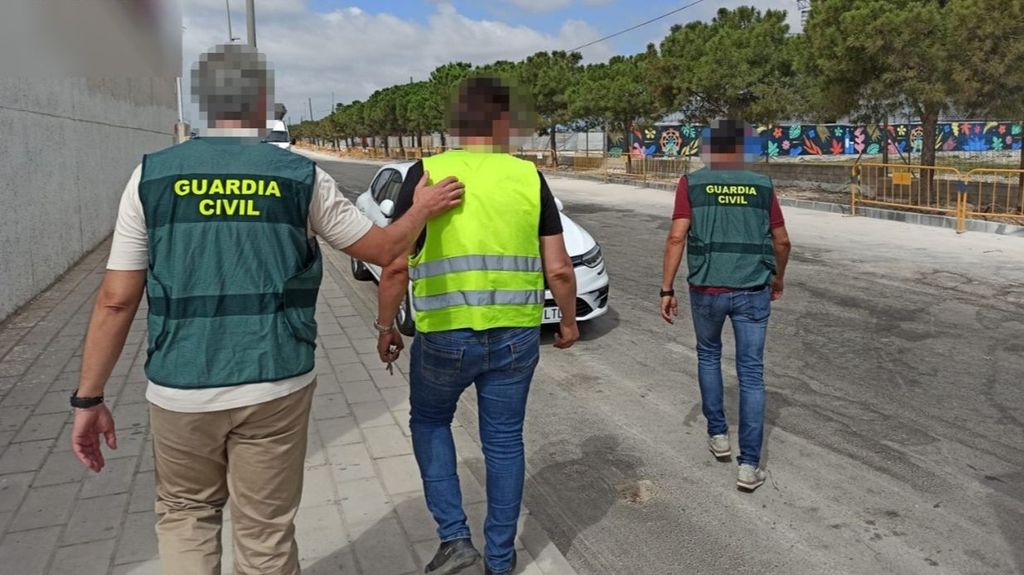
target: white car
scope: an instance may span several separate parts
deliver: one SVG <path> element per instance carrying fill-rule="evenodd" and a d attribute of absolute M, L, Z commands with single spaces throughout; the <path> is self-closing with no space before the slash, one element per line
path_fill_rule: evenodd
<path fill-rule="evenodd" d="M 561 220 L 566 248 L 573 261 L 577 284 L 576 312 L 578 321 L 592 320 L 608 312 L 609 280 L 600 247 L 589 233 L 562 212 Z M 386 164 L 377 172 L 368 189 L 357 198 L 356 207 L 377 225 L 383 227 L 389 224 L 406 174 L 413 162 Z M 411 337 L 415 332 L 415 310 L 411 304 L 411 292 L 406 297 L 399 311 L 397 322 L 401 333 Z M 379 281 L 382 268 L 353 258 L 351 263 L 353 276 L 360 281 Z M 548 289 L 542 319 L 545 324 L 559 323 L 561 313 Z M 559 211 L 563 209 L 561 201 L 556 198 Z"/>
<path fill-rule="evenodd" d="M 268 121 L 268 131 L 264 141 L 271 144 L 286 150 L 291 150 L 291 139 L 287 127 L 283 121 L 276 120 Z"/>

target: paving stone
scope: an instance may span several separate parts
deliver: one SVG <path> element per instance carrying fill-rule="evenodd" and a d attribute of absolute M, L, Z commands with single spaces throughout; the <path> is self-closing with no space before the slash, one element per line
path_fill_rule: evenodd
<path fill-rule="evenodd" d="M 116 542 L 111 540 L 61 547 L 57 551 L 48 575 L 68 575 L 103 574 L 108 572 L 111 558 L 113 554 Z"/>
<path fill-rule="evenodd" d="M 382 400 L 381 396 L 376 386 L 370 380 L 365 381 L 351 382 L 340 383 L 340 386 L 348 402 L 352 404 L 380 401 Z"/>
<path fill-rule="evenodd" d="M 138 403 L 146 403 L 145 397 L 147 386 L 146 382 L 138 383 L 129 382 L 124 385 L 120 392 L 118 400 L 121 406 Z"/>
<path fill-rule="evenodd" d="M 323 347 L 328 350 L 337 350 L 351 348 L 351 344 L 346 336 L 342 334 L 336 335 L 327 335 L 323 336 Z"/>
<path fill-rule="evenodd" d="M 353 334 L 350 334 L 350 338 L 353 348 L 360 354 L 373 354 L 376 358 L 377 354 L 377 348 L 378 340 L 375 338 L 369 338 L 365 337 L 359 338 L 352 337 Z"/>
<path fill-rule="evenodd" d="M 6 361 L 6 360 L 0 363 L 0 377 L 20 376 L 26 373 L 31 363 L 27 361 Z"/>
<path fill-rule="evenodd" d="M 35 488 L 30 489 L 13 521 L 9 527 L 10 531 L 20 531 L 65 524 L 71 514 L 79 487 L 77 483 Z"/>
<path fill-rule="evenodd" d="M 387 492 L 392 495 L 422 491 L 422 484 L 416 459 L 412 454 L 394 457 L 377 459 L 376 463 L 381 478 Z"/>
<path fill-rule="evenodd" d="M 333 371 L 328 362 L 324 361 L 323 364 L 330 370 L 330 373 L 317 373 L 317 386 L 314 392 L 314 396 L 329 395 L 342 392 L 341 388 Z"/>
<path fill-rule="evenodd" d="M 112 575 L 161 575 L 160 567 L 160 563 L 158 559 L 154 559 L 148 561 L 117 566 L 112 570 Z"/>
<path fill-rule="evenodd" d="M 141 428 L 133 427 L 134 428 L 119 430 L 116 432 L 117 442 L 117 450 L 104 449 L 104 455 L 107 460 L 112 460 L 130 457 L 139 457 L 145 449 L 149 447 L 147 431 Z"/>
<path fill-rule="evenodd" d="M 418 569 L 418 565 L 411 553 L 411 544 L 404 535 L 397 520 L 393 516 L 381 521 L 363 535 L 357 538 L 354 543 L 356 556 L 364 567 L 364 575 L 401 575 Z"/>
<path fill-rule="evenodd" d="M 34 476 L 32 473 L 22 473 L 9 475 L 0 476 L 0 512 L 15 512 L 28 492 Z"/>
<path fill-rule="evenodd" d="M 352 405 L 352 411 L 361 428 L 366 429 L 366 428 L 392 425 L 396 424 L 386 403 L 382 401 L 377 401 L 373 402 L 359 403 Z"/>
<path fill-rule="evenodd" d="M 137 462 L 137 457 L 128 457 L 120 459 L 107 460 L 103 469 L 98 473 L 90 473 L 83 484 L 79 497 L 83 499 L 129 492 Z"/>
<path fill-rule="evenodd" d="M 58 452 L 72 452 L 72 445 L 71 441 L 73 430 L 73 424 L 66 424 L 57 440 L 53 445 L 53 451 Z"/>
<path fill-rule="evenodd" d="M 402 430 L 403 434 L 411 438 L 410 417 L 410 412 L 406 410 L 407 411 L 392 411 L 392 415 L 395 421 Z"/>
<path fill-rule="evenodd" d="M 156 498 L 155 491 L 155 472 L 151 471 L 141 472 L 136 475 L 131 494 L 128 511 L 131 513 L 153 510 Z"/>
<path fill-rule="evenodd" d="M 405 388 L 380 389 L 380 394 L 391 410 L 396 411 L 407 411 L 410 409 L 409 400 L 409 390 Z"/>
<path fill-rule="evenodd" d="M 334 319 L 328 320 L 322 322 L 318 321 L 318 332 L 320 335 L 329 337 L 334 336 L 344 335 L 344 332 L 342 328 Z"/>
<path fill-rule="evenodd" d="M 34 415 L 52 414 L 61 413 L 70 413 L 71 409 L 69 405 L 69 399 L 70 393 L 63 391 L 51 391 L 44 395 L 40 402 L 35 408 Z"/>
<path fill-rule="evenodd" d="M 334 552 L 326 557 L 311 559 L 304 559 L 300 557 L 300 565 L 303 575 L 345 575 L 354 574 L 358 572 L 355 560 L 354 554 L 350 548 L 344 548 Z M 299 541 L 300 556 L 303 553 L 302 542 Z"/>
<path fill-rule="evenodd" d="M 340 417 L 349 415 L 350 411 L 345 396 L 341 393 L 328 394 L 315 396 L 312 405 L 312 415 L 313 419 L 327 419 Z"/>
<path fill-rule="evenodd" d="M 68 483 L 75 483 L 80 482 L 85 473 L 85 468 L 72 452 L 53 452 L 47 457 L 46 461 L 35 477 L 33 486 L 38 487 Z"/>
<path fill-rule="evenodd" d="M 118 537 L 128 497 L 127 493 L 80 500 L 67 524 L 63 537 L 63 544 L 76 544 L 115 538 Z"/>
<path fill-rule="evenodd" d="M 353 417 L 345 417 L 332 419 L 320 420 L 314 421 L 317 427 L 324 447 L 326 449 L 336 446 L 362 442 L 363 440 L 356 422 Z"/>
<path fill-rule="evenodd" d="M 376 459 L 411 454 L 412 448 L 410 439 L 405 436 L 397 425 L 392 424 L 387 426 L 369 428 L 363 430 L 368 448 L 372 457 Z"/>
<path fill-rule="evenodd" d="M 147 428 L 149 424 L 149 403 L 132 403 L 134 404 L 117 405 L 113 413 L 116 430 L 129 429 L 134 427 Z"/>
<path fill-rule="evenodd" d="M 15 431 L 0 431 L 0 454 L 8 446 L 15 435 Z"/>
<path fill-rule="evenodd" d="M 54 443 L 53 440 L 38 441 L 21 443 L 13 443 L 9 445 L 0 457 L 0 475 L 29 471 L 34 471 L 41 466 Z"/>
<path fill-rule="evenodd" d="M 32 413 L 34 408 L 31 406 L 13 406 L 9 407 L 0 407 L 0 431 L 6 431 L 17 432 Z"/>
<path fill-rule="evenodd" d="M 392 496 L 397 514 L 410 540 L 414 542 L 429 541 L 431 546 L 428 561 L 436 550 L 438 543 L 436 528 L 437 524 L 428 510 L 422 493 L 406 493 Z"/>
<path fill-rule="evenodd" d="M 12 442 L 17 443 L 28 441 L 36 441 L 46 439 L 56 439 L 60 434 L 65 424 L 69 420 L 70 414 L 67 412 L 61 413 L 42 415 L 33 415 L 25 422 L 18 434 Z"/>
<path fill-rule="evenodd" d="M 331 466 L 334 480 L 338 483 L 375 477 L 376 471 L 369 453 L 363 443 L 331 447 L 326 449 L 327 459 Z"/>
<path fill-rule="evenodd" d="M 296 531 L 296 540 L 299 546 L 300 556 L 300 561 L 309 563 L 313 560 L 328 557 L 348 546 L 348 539 L 342 523 L 339 507 L 333 505 L 301 508 L 298 513 L 295 521 Z"/>
<path fill-rule="evenodd" d="M 4 573 L 17 574 L 39 574 L 44 572 L 46 566 L 56 547 L 60 532 L 59 526 L 15 533 L 10 533 L 0 541 L 0 563 L 3 567 Z"/>
<path fill-rule="evenodd" d="M 154 464 L 152 444 L 152 438 L 150 435 L 146 440 L 144 447 L 142 450 L 141 461 L 138 470 L 139 472 L 152 471 L 154 470 Z"/>
<path fill-rule="evenodd" d="M 330 469 L 325 467 L 310 469 L 305 471 L 300 508 L 321 506 L 326 505 L 332 505 L 337 503 L 337 497 L 334 483 Z"/>
<path fill-rule="evenodd" d="M 369 478 L 337 484 L 337 489 L 339 494 L 344 522 L 349 528 L 351 537 L 357 537 L 356 529 L 366 529 L 375 522 L 385 517 L 393 510 L 393 506 L 378 478 Z"/>
<path fill-rule="evenodd" d="M 155 527 L 157 519 L 154 511 L 150 510 L 143 512 L 129 514 L 125 520 L 123 532 L 117 546 L 117 552 L 115 558 L 115 564 L 124 564 L 148 560 L 158 556 L 158 548 Z"/>
<path fill-rule="evenodd" d="M 404 375 L 405 371 L 399 367 L 396 366 L 394 375 L 382 370 L 373 370 L 368 372 L 374 385 L 380 389 L 400 388 L 408 391 L 408 382 Z"/>
<path fill-rule="evenodd" d="M 343 387 L 346 382 L 371 381 L 370 375 L 362 364 L 358 363 L 347 364 L 340 366 L 335 365 L 336 369 L 336 374 Z"/>
<path fill-rule="evenodd" d="M 336 370 L 341 371 L 345 366 L 358 364 L 360 360 L 356 351 L 350 346 L 343 348 L 327 349 L 327 355 L 331 364 Z"/>

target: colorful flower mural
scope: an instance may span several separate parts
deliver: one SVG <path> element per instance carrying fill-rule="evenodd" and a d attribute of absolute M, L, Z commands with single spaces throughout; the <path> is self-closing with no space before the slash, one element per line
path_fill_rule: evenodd
<path fill-rule="evenodd" d="M 761 139 L 761 153 L 770 157 L 879 154 L 886 140 L 884 125 L 811 124 L 785 125 L 759 126 L 755 130 Z M 1018 123 L 970 121 L 955 123 L 942 123 L 938 125 L 935 150 L 947 152 L 983 152 L 1021 149 L 1024 125 Z M 667 125 L 645 130 L 635 129 L 630 132 L 628 150 L 634 157 L 669 156 L 696 156 L 700 154 L 702 126 L 690 125 Z M 924 146 L 923 130 L 920 124 L 893 124 L 888 126 L 888 146 L 890 154 L 907 153 L 920 154 Z M 626 148 L 623 137 L 609 141 L 609 151 L 624 152 Z"/>

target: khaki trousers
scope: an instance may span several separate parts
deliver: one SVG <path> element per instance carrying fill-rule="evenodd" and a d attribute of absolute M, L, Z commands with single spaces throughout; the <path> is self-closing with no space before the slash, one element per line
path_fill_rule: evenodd
<path fill-rule="evenodd" d="M 315 383 L 284 397 L 261 404 L 217 412 L 197 413 L 170 412 L 151 404 L 150 412 L 155 465 L 157 530 L 162 575 L 219 575 L 221 571 L 221 532 L 224 506 L 229 501 L 233 526 L 234 572 L 239 575 L 296 575 L 300 572 L 293 523 L 300 501 L 307 444 L 307 432 Z"/>

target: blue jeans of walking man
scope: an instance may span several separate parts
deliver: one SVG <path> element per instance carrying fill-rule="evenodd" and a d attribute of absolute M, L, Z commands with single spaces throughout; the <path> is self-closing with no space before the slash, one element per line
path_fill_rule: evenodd
<path fill-rule="evenodd" d="M 479 418 L 479 431 L 486 464 L 487 515 L 484 527 L 486 563 L 494 572 L 503 572 L 512 566 L 516 533 L 522 499 L 525 468 L 523 426 L 529 388 L 539 357 L 539 328 L 510 328 L 484 331 L 462 330 L 419 334 L 413 343 L 410 359 L 411 363 L 411 428 L 414 452 L 421 472 L 427 506 L 438 525 L 437 532 L 441 542 L 470 537 L 470 531 L 463 508 L 451 425 L 460 395 L 472 384 L 476 384 Z"/>
<path fill-rule="evenodd" d="M 698 364 L 698 376 L 702 400 L 702 410 L 707 422 L 709 436 L 728 433 L 728 426 L 724 412 L 723 381 L 721 367 L 722 344 L 721 335 L 726 320 L 731 319 L 736 345 L 736 368 L 739 384 L 739 464 L 759 465 L 763 439 L 765 400 L 764 373 L 764 351 L 768 321 L 771 309 L 771 290 L 766 287 L 757 291 L 736 291 L 718 294 L 690 290 L 691 309 L 697 342 Z"/>

